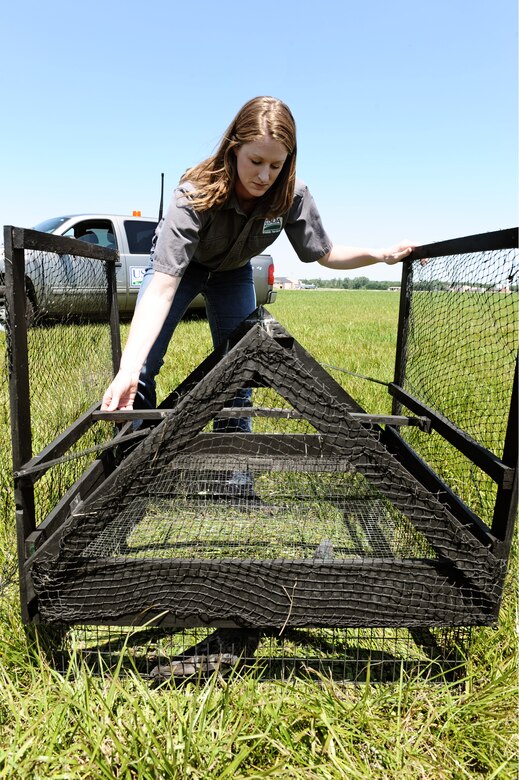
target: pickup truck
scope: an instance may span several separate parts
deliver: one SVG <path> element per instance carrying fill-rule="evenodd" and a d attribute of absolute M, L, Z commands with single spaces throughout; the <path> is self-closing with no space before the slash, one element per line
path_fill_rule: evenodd
<path fill-rule="evenodd" d="M 81 214 L 51 218 L 35 226 L 35 230 L 76 239 L 119 250 L 119 259 L 116 270 L 119 312 L 121 319 L 128 319 L 133 313 L 139 289 L 148 260 L 157 220 L 138 216 Z M 26 289 L 31 320 L 36 313 L 42 317 L 62 317 L 67 314 L 96 315 L 99 298 L 99 290 L 107 284 L 100 263 L 90 269 L 88 277 L 78 272 L 78 264 L 71 263 L 65 268 L 67 256 L 26 250 Z M 277 293 L 273 291 L 274 277 L 274 264 L 271 256 L 264 254 L 252 258 L 257 305 L 274 302 Z M 0 253 L 0 320 L 5 316 L 4 258 L 2 249 Z M 202 311 L 205 307 L 203 297 L 199 295 L 192 303 L 190 309 Z"/>

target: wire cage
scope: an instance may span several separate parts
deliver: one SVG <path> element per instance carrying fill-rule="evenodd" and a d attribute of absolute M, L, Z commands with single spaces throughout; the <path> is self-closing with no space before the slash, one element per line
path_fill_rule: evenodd
<path fill-rule="evenodd" d="M 84 664 L 94 673 L 102 674 L 117 667 L 124 672 L 131 671 L 154 685 L 173 680 L 176 684 L 202 679 L 216 672 L 225 676 L 246 672 L 260 679 L 277 679 L 289 681 L 310 677 L 318 683 L 324 678 L 340 683 L 383 683 L 397 681 L 403 677 L 426 680 L 430 683 L 460 679 L 473 639 L 472 627 L 445 627 L 436 629 L 406 628 L 295 629 L 288 627 L 281 633 L 272 629 L 201 628 L 183 629 L 144 627 L 39 625 L 37 629 L 39 648 L 43 647 L 55 668 L 65 674 L 74 673 L 74 662 Z"/>
<path fill-rule="evenodd" d="M 393 399 L 392 414 L 368 414 L 268 312 L 260 308 L 241 325 L 227 343 L 214 351 L 152 412 L 101 413 L 95 405 L 84 412 L 82 430 L 112 421 L 123 427 L 40 524 L 31 519 L 33 482 L 63 456 L 63 442 L 79 441 L 77 424 L 61 435 L 59 449 L 47 447 L 43 456 L 15 463 L 23 615 L 26 622 L 52 629 L 62 659 L 73 647 L 87 657 L 107 660 L 124 645 L 141 672 L 159 680 L 255 663 L 275 674 L 302 667 L 360 680 L 368 674 L 382 680 L 402 663 L 408 669 L 456 669 L 470 644 L 471 627 L 494 625 L 498 619 L 517 499 L 517 357 L 517 231 L 502 231 L 419 248 L 404 268 L 394 383 L 387 387 Z M 251 406 L 235 405 L 244 387 L 252 390 Z M 237 422 L 252 419 L 250 433 Z M 139 431 L 132 430 L 134 419 L 143 421 Z M 13 352 L 14 374 L 19 357 Z"/>

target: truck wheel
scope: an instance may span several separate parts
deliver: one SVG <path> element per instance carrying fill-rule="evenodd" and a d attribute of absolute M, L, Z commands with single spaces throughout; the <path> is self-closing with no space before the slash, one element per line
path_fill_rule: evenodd
<path fill-rule="evenodd" d="M 7 315 L 5 299 L 5 285 L 2 283 L 0 286 L 0 330 L 5 330 L 7 319 Z"/>
<path fill-rule="evenodd" d="M 5 285 L 0 285 L 0 330 L 5 330 L 7 322 L 7 314 L 5 296 Z M 33 302 L 26 292 L 26 317 L 27 327 L 30 327 L 34 324 L 36 316 L 36 309 Z"/>
<path fill-rule="evenodd" d="M 26 293 L 26 319 L 27 327 L 33 326 L 35 321 L 36 315 L 36 311 L 35 306 L 33 302 Z"/>

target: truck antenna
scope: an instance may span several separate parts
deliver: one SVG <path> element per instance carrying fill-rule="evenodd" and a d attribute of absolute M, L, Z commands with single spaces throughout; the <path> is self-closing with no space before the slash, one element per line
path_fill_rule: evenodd
<path fill-rule="evenodd" d="M 164 184 L 164 173 L 161 173 L 161 190 L 160 201 L 158 219 L 159 223 L 161 221 L 163 214 L 163 206 Z"/>

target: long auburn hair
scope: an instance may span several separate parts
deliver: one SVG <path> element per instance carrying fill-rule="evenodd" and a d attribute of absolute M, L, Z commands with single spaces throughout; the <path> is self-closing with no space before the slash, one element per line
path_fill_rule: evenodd
<path fill-rule="evenodd" d="M 181 178 L 181 182 L 189 182 L 194 185 L 194 191 L 185 193 L 197 211 L 204 211 L 224 204 L 233 190 L 237 174 L 237 168 L 235 150 L 246 144 L 268 135 L 285 146 L 288 154 L 282 169 L 275 182 L 263 197 L 265 217 L 276 217 L 288 211 L 293 201 L 296 169 L 296 125 L 292 114 L 287 105 L 277 98 L 261 96 L 248 101 L 240 110 L 222 138 L 219 146 L 214 154 L 187 171 Z"/>

